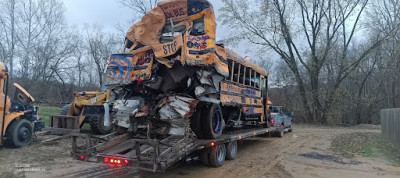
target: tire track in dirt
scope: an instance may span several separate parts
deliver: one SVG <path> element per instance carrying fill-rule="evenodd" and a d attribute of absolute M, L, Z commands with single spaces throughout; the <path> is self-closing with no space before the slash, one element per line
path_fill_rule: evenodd
<path fill-rule="evenodd" d="M 295 152 L 298 148 L 304 146 L 311 138 L 312 140 L 314 136 L 308 136 L 304 137 L 297 137 L 295 142 L 291 142 L 292 140 L 293 139 L 283 138 L 279 138 L 276 140 L 277 144 L 272 146 L 277 147 L 276 149 L 266 148 L 265 147 L 265 152 L 270 149 L 269 153 L 272 153 L 270 161 L 265 164 L 260 164 L 257 166 L 253 167 L 247 171 L 244 175 L 252 175 L 249 177 L 262 177 L 269 174 L 276 170 L 272 170 L 272 168 L 277 167 L 277 165 L 283 160 L 282 155 L 286 154 L 289 152 Z M 293 134 L 287 134 L 286 138 L 290 136 L 293 137 Z M 279 169 L 282 171 L 283 168 Z"/>
<path fill-rule="evenodd" d="M 114 177 L 122 175 L 131 174 L 133 174 L 137 172 L 138 171 L 132 171 L 131 169 L 123 167 L 116 168 L 112 168 L 104 166 L 103 167 L 99 167 L 86 170 L 83 170 L 72 172 L 58 176 L 56 177 L 66 178 L 85 177 L 108 177 Z"/>

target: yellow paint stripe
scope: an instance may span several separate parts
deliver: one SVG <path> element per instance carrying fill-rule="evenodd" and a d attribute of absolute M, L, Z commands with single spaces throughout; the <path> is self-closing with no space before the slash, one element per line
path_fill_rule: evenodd
<path fill-rule="evenodd" d="M 211 46 L 212 40 L 210 37 L 211 37 L 211 35 L 210 30 L 211 32 L 210 27 L 209 19 L 207 18 L 205 18 L 206 22 L 207 34 L 209 36 L 208 43 L 208 48 L 209 48 L 213 47 Z"/>
<path fill-rule="evenodd" d="M 191 20 L 195 20 L 200 18 L 204 16 L 204 14 L 210 9 L 208 9 L 201 11 L 201 12 L 191 16 L 190 17 Z"/>

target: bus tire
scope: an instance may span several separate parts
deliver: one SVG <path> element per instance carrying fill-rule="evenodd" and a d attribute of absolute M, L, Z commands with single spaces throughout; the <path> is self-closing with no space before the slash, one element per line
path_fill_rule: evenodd
<path fill-rule="evenodd" d="M 209 156 L 209 162 L 212 167 L 220 167 L 224 164 L 226 155 L 226 149 L 225 144 L 218 144 L 218 145 L 211 147 L 210 153 Z"/>
<path fill-rule="evenodd" d="M 17 148 L 25 146 L 30 144 L 32 140 L 33 136 L 33 126 L 31 122 L 25 119 L 19 119 L 14 122 L 12 122 L 6 133 L 8 147 L 9 146 Z"/>
<path fill-rule="evenodd" d="M 237 152 L 238 148 L 237 141 L 235 140 L 233 141 L 232 141 L 226 144 L 226 159 L 229 160 L 234 160 L 237 156 Z"/>
<path fill-rule="evenodd" d="M 201 113 L 202 109 L 199 107 L 198 106 L 195 112 L 192 117 L 191 121 L 190 125 L 191 123 L 191 129 L 195 134 L 198 137 L 196 138 L 201 138 L 205 137 L 203 136 L 201 120 L 202 120 Z"/>
<path fill-rule="evenodd" d="M 212 105 L 206 108 L 203 127 L 203 133 L 205 137 L 205 139 L 215 139 L 221 136 L 222 135 L 222 131 L 224 127 L 224 121 L 221 108 L 218 104 L 212 104 Z"/>

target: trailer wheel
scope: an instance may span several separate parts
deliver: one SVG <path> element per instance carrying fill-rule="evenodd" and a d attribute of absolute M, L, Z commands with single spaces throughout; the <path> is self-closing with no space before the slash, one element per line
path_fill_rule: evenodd
<path fill-rule="evenodd" d="M 229 160 L 234 160 L 237 156 L 237 149 L 238 151 L 237 141 L 235 140 L 236 141 L 232 141 L 226 144 L 226 159 Z"/>
<path fill-rule="evenodd" d="M 192 131 L 196 134 L 197 138 L 202 138 L 205 136 L 203 136 L 201 120 L 202 120 L 201 117 L 201 113 L 202 109 L 199 107 L 198 108 L 197 106 L 196 111 L 193 115 L 191 121 L 191 127 Z"/>
<path fill-rule="evenodd" d="M 224 121 L 221 108 L 220 107 L 218 104 L 212 104 L 210 108 L 209 106 L 206 110 L 206 116 L 204 119 L 204 128 L 203 126 L 204 135 L 206 138 L 207 139 L 213 139 L 217 138 L 221 136 L 224 125 Z"/>
<path fill-rule="evenodd" d="M 224 163 L 226 155 L 226 151 L 225 144 L 219 144 L 211 148 L 209 159 L 209 162 L 211 166 L 216 167 L 221 167 Z"/>
<path fill-rule="evenodd" d="M 60 115 L 67 115 L 68 111 L 71 106 L 71 104 L 67 104 L 69 105 L 65 105 L 60 111 Z"/>
<path fill-rule="evenodd" d="M 85 118 L 91 120 L 90 125 L 92 131 L 98 134 L 109 134 L 113 130 L 113 126 L 105 126 L 104 123 L 104 116 L 102 115 L 100 116 L 92 116 L 89 118 Z"/>
<path fill-rule="evenodd" d="M 201 149 L 200 156 L 200 161 L 201 161 L 203 165 L 208 166 L 210 165 L 209 160 L 209 153 L 208 149 L 203 149 L 202 151 Z"/>
<path fill-rule="evenodd" d="M 9 146 L 16 147 L 16 148 L 25 146 L 30 144 L 32 140 L 33 132 L 33 127 L 31 122 L 25 119 L 19 119 L 12 123 L 10 127 L 7 130 L 6 134 L 7 140 L 7 144 L 8 142 Z"/>

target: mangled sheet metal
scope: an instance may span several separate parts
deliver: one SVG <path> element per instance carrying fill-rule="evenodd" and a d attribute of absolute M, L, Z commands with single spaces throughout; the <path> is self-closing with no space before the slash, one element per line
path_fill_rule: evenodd
<path fill-rule="evenodd" d="M 172 135 L 181 135 L 181 136 L 185 135 L 188 130 L 190 129 L 190 125 L 189 118 L 192 116 L 199 101 L 194 99 L 180 96 L 171 96 L 163 99 L 161 103 L 158 107 L 160 108 L 159 112 L 160 120 L 166 121 L 170 123 L 169 134 Z"/>
<path fill-rule="evenodd" d="M 126 128 L 130 128 L 131 126 L 130 118 L 135 116 L 139 111 L 143 103 L 143 99 L 139 99 L 139 98 L 135 100 L 117 100 L 114 104 L 114 105 L 113 109 L 115 113 L 112 116 L 113 120 L 115 121 L 114 124 L 116 124 L 118 126 Z"/>

